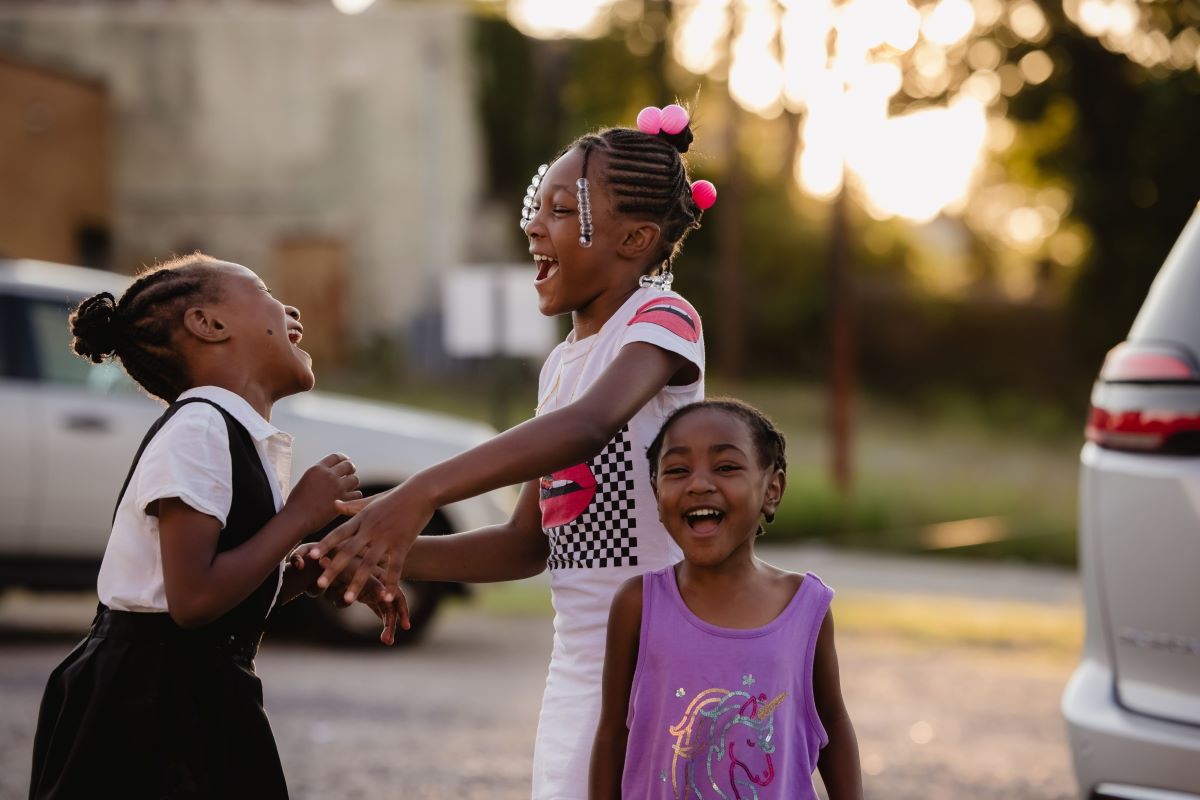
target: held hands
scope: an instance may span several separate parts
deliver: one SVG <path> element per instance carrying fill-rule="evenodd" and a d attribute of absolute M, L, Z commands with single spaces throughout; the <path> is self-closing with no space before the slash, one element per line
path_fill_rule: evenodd
<path fill-rule="evenodd" d="M 394 644 L 397 625 L 404 630 L 410 630 L 411 624 L 406 598 L 402 591 L 395 591 L 391 599 L 385 599 L 388 593 L 384 591 L 383 584 L 377 575 L 373 574 L 368 580 L 358 596 L 358 601 L 372 610 L 383 624 L 380 639 L 382 643 L 389 646 Z M 308 545 L 300 545 L 289 556 L 289 562 L 293 569 L 304 571 L 306 564 L 314 563 L 304 557 Z M 350 604 L 337 594 L 345 588 L 345 581 L 339 575 L 332 583 L 335 593 L 329 600 L 335 607 L 344 608 Z M 318 566 L 325 570 L 333 562 L 327 557 L 318 561 Z M 320 589 L 310 589 L 305 592 L 311 597 L 319 597 L 324 592 Z M 351 568 L 357 568 L 361 562 L 357 559 L 351 564 Z"/>
<path fill-rule="evenodd" d="M 345 455 L 335 453 L 327 456 L 307 470 L 292 490 L 284 508 L 297 519 L 301 529 L 307 533 L 318 530 L 331 521 L 339 513 L 335 503 L 339 501 L 352 501 L 362 498 L 355 466 Z"/>
<path fill-rule="evenodd" d="M 333 558 L 316 583 L 322 588 L 330 587 L 337 576 L 353 573 L 345 588 L 344 599 L 348 604 L 357 598 L 378 566 L 384 566 L 382 578 L 386 601 L 391 602 L 400 594 L 399 583 L 404 562 L 418 534 L 432 518 L 434 509 L 426 497 L 412 487 L 412 481 L 373 497 L 337 503 L 337 512 L 353 517 L 332 531 L 320 542 L 309 549 L 307 559 L 321 561 L 327 557 Z"/>

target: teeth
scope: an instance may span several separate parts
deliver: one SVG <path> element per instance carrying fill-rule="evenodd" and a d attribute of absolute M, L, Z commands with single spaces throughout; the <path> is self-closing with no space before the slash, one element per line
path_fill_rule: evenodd
<path fill-rule="evenodd" d="M 687 516 L 691 518 L 706 517 L 712 517 L 721 516 L 721 514 L 718 510 L 705 508 L 707 509 L 699 509 L 688 512 Z"/>
<path fill-rule="evenodd" d="M 534 257 L 535 262 L 549 261 L 553 261 L 557 260 L 552 257 L 544 255 L 536 254 L 535 253 Z"/>

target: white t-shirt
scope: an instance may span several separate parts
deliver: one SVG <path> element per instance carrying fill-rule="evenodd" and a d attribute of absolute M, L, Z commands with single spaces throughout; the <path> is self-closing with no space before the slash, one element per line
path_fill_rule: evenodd
<path fill-rule="evenodd" d="M 543 478 L 540 501 L 543 528 L 550 540 L 549 564 L 555 617 L 553 650 L 542 707 L 534 755 L 533 796 L 535 800 L 585 800 L 591 749 L 599 716 L 601 680 L 608 617 L 614 592 L 625 579 L 678 562 L 682 554 L 661 524 L 650 484 L 646 451 L 667 417 L 678 407 L 703 399 L 705 354 L 699 314 L 677 293 L 648 288 L 637 290 L 595 335 L 576 342 L 571 335 L 548 356 L 540 374 L 538 415 L 564 407 L 586 392 L 627 343 L 646 342 L 683 356 L 700 371 L 697 381 L 683 386 L 667 386 L 651 399 L 595 458 Z"/>
<path fill-rule="evenodd" d="M 196 510 L 216 518 L 224 528 L 233 500 L 232 470 L 227 424 L 218 410 L 207 403 L 191 403 L 178 410 L 147 445 L 119 505 L 99 573 L 97 588 L 100 601 L 112 609 L 139 612 L 167 612 L 157 515 L 147 513 L 147 507 L 161 499 L 176 497 Z M 185 391 L 178 399 L 202 398 L 216 403 L 242 425 L 251 436 L 270 482 L 276 510 L 282 507 L 291 479 L 292 437 L 271 425 L 237 394 L 215 386 L 202 386 Z"/>

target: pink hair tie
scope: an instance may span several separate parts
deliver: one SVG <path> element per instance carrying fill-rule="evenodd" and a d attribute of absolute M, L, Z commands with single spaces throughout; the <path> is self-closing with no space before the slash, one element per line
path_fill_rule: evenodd
<path fill-rule="evenodd" d="M 655 135 L 659 133 L 662 128 L 661 119 L 662 112 L 659 108 L 651 106 L 642 109 L 638 114 L 636 120 L 637 127 L 642 132 L 651 135 Z"/>
<path fill-rule="evenodd" d="M 692 199 L 701 210 L 706 210 L 716 203 L 717 195 L 717 191 L 713 183 L 707 180 L 698 180 L 691 184 Z"/>
<path fill-rule="evenodd" d="M 671 104 L 662 109 L 660 120 L 662 131 L 670 135 L 676 135 L 683 131 L 689 122 L 688 112 L 682 107 L 676 104 Z"/>
<path fill-rule="evenodd" d="M 636 125 L 641 132 L 651 135 L 656 135 L 661 132 L 670 135 L 676 135 L 683 131 L 689 122 L 688 112 L 678 104 L 671 104 L 662 109 L 651 106 L 642 109 L 637 116 Z"/>

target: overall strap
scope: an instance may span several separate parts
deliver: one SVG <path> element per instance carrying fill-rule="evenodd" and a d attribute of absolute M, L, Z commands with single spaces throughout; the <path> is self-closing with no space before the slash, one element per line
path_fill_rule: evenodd
<path fill-rule="evenodd" d="M 203 398 L 190 398 L 171 404 L 149 429 L 141 442 L 132 462 L 119 494 L 114 508 L 112 521 L 114 524 L 117 512 L 143 454 L 146 448 L 154 437 L 169 420 L 184 406 L 191 403 L 202 402 L 213 406 L 225 416 L 224 412 L 218 404 Z"/>

